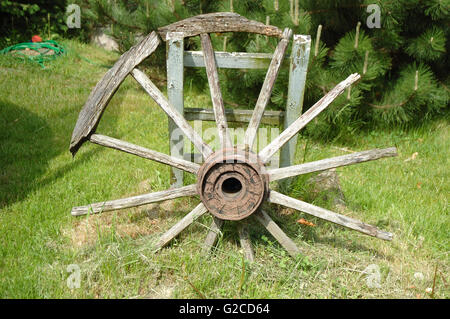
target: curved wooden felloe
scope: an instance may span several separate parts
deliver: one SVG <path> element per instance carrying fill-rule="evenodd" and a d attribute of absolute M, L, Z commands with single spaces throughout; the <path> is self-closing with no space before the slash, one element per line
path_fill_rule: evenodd
<path fill-rule="evenodd" d="M 95 130 L 100 120 L 102 114 L 115 92 L 128 74 L 139 64 L 152 53 L 155 51 L 160 42 L 157 32 L 153 32 L 121 56 L 119 60 L 114 65 L 97 84 L 90 94 L 83 108 L 80 113 L 73 132 L 70 144 L 70 152 L 74 155 L 81 146 Z"/>
<path fill-rule="evenodd" d="M 267 25 L 257 21 L 249 20 L 236 13 L 226 12 L 203 14 L 179 21 L 170 25 L 159 28 L 158 31 L 164 41 L 168 32 L 182 32 L 184 37 L 190 37 L 206 33 L 239 32 L 253 33 L 281 38 L 283 34 L 283 31 L 275 26 Z"/>

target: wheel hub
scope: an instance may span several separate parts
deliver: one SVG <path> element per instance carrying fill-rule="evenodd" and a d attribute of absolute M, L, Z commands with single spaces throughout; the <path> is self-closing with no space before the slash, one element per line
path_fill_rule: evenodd
<path fill-rule="evenodd" d="M 212 214 L 221 219 L 226 220 L 240 220 L 245 218 L 252 214 L 259 208 L 267 193 L 268 187 L 268 179 L 265 173 L 265 167 L 254 153 L 240 150 L 234 148 L 220 150 L 214 153 L 207 159 L 198 172 L 198 178 L 197 189 L 201 199 L 204 204 Z"/>

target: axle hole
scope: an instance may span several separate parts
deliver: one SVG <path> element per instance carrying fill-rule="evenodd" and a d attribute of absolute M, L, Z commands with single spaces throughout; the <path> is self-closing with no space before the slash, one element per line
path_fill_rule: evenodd
<path fill-rule="evenodd" d="M 233 197 L 240 193 L 241 189 L 242 191 L 242 186 L 241 182 L 237 179 L 233 177 L 231 177 L 223 181 L 222 186 L 222 191 L 225 196 Z"/>

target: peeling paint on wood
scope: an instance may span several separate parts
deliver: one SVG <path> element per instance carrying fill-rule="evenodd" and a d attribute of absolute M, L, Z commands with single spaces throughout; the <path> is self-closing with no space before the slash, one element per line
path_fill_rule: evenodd
<path fill-rule="evenodd" d="M 167 35 L 167 84 L 168 82 L 167 88 L 168 100 L 180 114 L 183 114 L 184 104 L 184 96 L 183 92 L 184 86 L 184 71 L 183 62 L 184 42 L 183 33 L 179 32 L 169 32 Z M 183 158 L 184 148 L 184 136 L 181 134 L 176 134 L 177 130 L 177 124 L 169 117 L 168 122 L 170 154 L 175 157 Z M 171 169 L 171 185 L 174 186 L 179 187 L 183 185 L 183 172 L 176 168 Z"/>
<path fill-rule="evenodd" d="M 268 68 L 272 59 L 273 55 L 269 53 L 258 53 L 236 52 L 229 52 L 215 51 L 215 58 L 217 62 L 217 66 L 220 68 L 245 69 L 264 69 Z M 186 67 L 205 67 L 203 55 L 203 51 L 184 51 L 184 63 Z M 287 55 L 283 60 L 282 64 L 282 68 L 288 68 L 290 59 Z"/>
<path fill-rule="evenodd" d="M 185 108 L 184 112 L 186 120 L 191 121 L 197 120 L 208 121 L 215 121 L 213 109 L 193 108 Z M 228 122 L 234 122 L 247 123 L 249 122 L 253 112 L 252 110 L 238 109 L 225 109 L 225 114 Z M 285 112 L 281 111 L 267 111 L 266 109 L 260 122 L 264 124 L 281 125 L 282 123 Z"/>
<path fill-rule="evenodd" d="M 290 61 L 288 92 L 286 107 L 286 115 L 284 118 L 284 128 L 288 128 L 302 113 L 304 93 L 310 52 L 311 40 L 309 35 L 294 35 L 293 44 Z M 294 163 L 296 146 L 297 146 L 297 133 L 281 148 L 280 157 L 280 167 L 288 167 Z"/>

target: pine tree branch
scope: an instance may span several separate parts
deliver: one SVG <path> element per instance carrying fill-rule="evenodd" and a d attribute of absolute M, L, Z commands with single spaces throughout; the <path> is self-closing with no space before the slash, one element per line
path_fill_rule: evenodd
<path fill-rule="evenodd" d="M 359 5 L 352 5 L 336 7 L 325 9 L 320 9 L 316 10 L 306 11 L 307 14 L 312 14 L 328 12 L 337 10 L 341 9 L 356 8 L 361 8 L 366 7 L 369 5 L 367 4 L 361 4 Z"/>
<path fill-rule="evenodd" d="M 438 80 L 438 81 L 446 91 L 450 92 L 450 89 L 442 82 Z"/>
<path fill-rule="evenodd" d="M 368 105 L 373 107 L 377 109 L 388 109 L 396 107 L 401 107 L 405 105 L 407 103 L 415 96 L 416 92 L 413 92 L 407 99 L 400 103 L 396 104 L 395 104 L 377 105 L 369 103 L 367 103 Z"/>
<path fill-rule="evenodd" d="M 331 8 L 323 9 L 316 10 L 306 11 L 306 13 L 311 14 L 321 13 L 326 12 L 338 10 L 343 9 L 359 8 L 363 8 L 369 6 L 369 4 L 361 4 L 359 5 L 351 5 L 335 7 Z M 385 7 L 386 6 L 389 5 L 393 3 L 393 1 L 386 1 L 388 2 L 384 2 Z"/>
<path fill-rule="evenodd" d="M 319 85 L 316 85 L 317 87 L 321 89 L 324 95 L 328 92 L 327 88 L 323 86 Z"/>
<path fill-rule="evenodd" d="M 102 9 L 102 14 L 114 24 L 121 25 L 121 26 L 135 30 L 140 30 L 142 29 L 136 26 L 125 24 L 120 22 L 110 15 L 107 12 L 103 6 Z"/>

